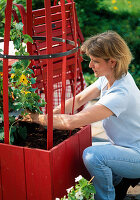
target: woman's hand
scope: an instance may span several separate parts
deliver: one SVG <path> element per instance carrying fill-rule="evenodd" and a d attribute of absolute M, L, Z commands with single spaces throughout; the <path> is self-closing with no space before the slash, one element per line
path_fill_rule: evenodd
<path fill-rule="evenodd" d="M 35 123 L 40 124 L 39 118 L 39 114 L 37 113 L 30 113 L 32 112 L 28 113 L 27 115 L 24 115 L 22 121 L 31 123 Z"/>
<path fill-rule="evenodd" d="M 47 115 L 42 114 L 34 113 L 29 112 L 28 114 L 23 117 L 22 121 L 30 123 L 36 123 L 43 126 L 47 126 Z"/>

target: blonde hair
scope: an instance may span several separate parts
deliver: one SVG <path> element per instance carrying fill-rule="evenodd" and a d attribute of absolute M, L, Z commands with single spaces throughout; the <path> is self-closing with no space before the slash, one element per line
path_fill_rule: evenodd
<path fill-rule="evenodd" d="M 128 71 L 128 67 L 132 59 L 133 58 L 128 46 L 127 45 L 123 38 L 120 35 L 113 31 L 108 31 L 91 37 L 84 42 L 81 47 L 81 52 L 87 55 L 88 56 L 92 56 L 101 58 L 107 61 L 108 60 L 111 58 L 115 59 L 116 60 L 116 64 L 114 70 L 114 74 L 116 79 L 120 79 L 123 75 L 126 75 Z"/>

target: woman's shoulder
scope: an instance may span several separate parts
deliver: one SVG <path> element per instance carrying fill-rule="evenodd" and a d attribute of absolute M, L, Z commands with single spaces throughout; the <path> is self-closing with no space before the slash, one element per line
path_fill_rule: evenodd
<path fill-rule="evenodd" d="M 139 93 L 140 95 L 140 92 L 137 86 L 136 85 L 134 80 L 131 74 L 128 72 L 127 74 L 120 79 L 115 81 L 114 86 L 113 84 L 112 90 L 114 90 L 122 92 L 126 94 L 129 94 L 133 92 L 134 93 Z"/>

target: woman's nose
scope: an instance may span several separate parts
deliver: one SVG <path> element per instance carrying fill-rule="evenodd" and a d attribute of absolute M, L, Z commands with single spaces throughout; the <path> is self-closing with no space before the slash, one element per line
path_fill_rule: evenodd
<path fill-rule="evenodd" d="M 91 61 L 90 60 L 89 67 L 89 68 L 93 68 L 94 66 L 93 62 Z"/>

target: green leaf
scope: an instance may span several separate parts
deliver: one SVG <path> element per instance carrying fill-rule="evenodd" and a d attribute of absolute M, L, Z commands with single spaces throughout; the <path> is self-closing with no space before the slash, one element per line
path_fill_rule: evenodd
<path fill-rule="evenodd" d="M 20 56 L 20 52 L 15 52 L 15 54 L 16 56 Z"/>
<path fill-rule="evenodd" d="M 22 108 L 22 103 L 20 102 L 16 102 L 14 105 L 16 110 L 18 111 L 19 110 Z"/>
<path fill-rule="evenodd" d="M 0 61 L 0 72 L 3 72 L 3 63 L 4 62 Z"/>
<path fill-rule="evenodd" d="M 23 127 L 20 126 L 18 129 L 18 133 L 20 137 L 24 140 L 26 140 L 27 136 L 27 128 L 25 126 Z"/>
<path fill-rule="evenodd" d="M 27 52 L 24 52 L 25 57 L 26 56 L 31 55 Z"/>
<path fill-rule="evenodd" d="M 0 128 L 0 141 L 3 141 L 4 139 L 4 129 L 2 128 Z"/>
<path fill-rule="evenodd" d="M 36 88 L 29 88 L 30 93 L 31 92 L 34 92 L 38 89 Z"/>
<path fill-rule="evenodd" d="M 30 62 L 30 60 L 22 60 L 20 61 L 21 65 L 25 68 L 24 69 L 29 66 Z"/>
<path fill-rule="evenodd" d="M 11 126 L 10 129 L 10 144 L 13 144 L 14 142 L 14 135 L 16 131 L 16 127 L 15 126 Z"/>
<path fill-rule="evenodd" d="M 24 38 L 23 42 L 26 43 L 28 42 L 33 43 L 33 41 L 31 37 L 28 35 L 26 34 L 23 36 Z"/>
<path fill-rule="evenodd" d="M 31 78 L 31 84 L 35 84 L 36 82 L 35 78 Z"/>
<path fill-rule="evenodd" d="M 15 24 L 15 28 L 18 30 L 23 31 L 23 23 L 20 22 Z"/>
<path fill-rule="evenodd" d="M 15 49 L 19 50 L 20 48 L 21 41 L 20 38 L 17 38 L 13 41 Z"/>

